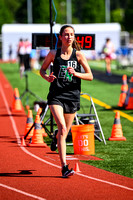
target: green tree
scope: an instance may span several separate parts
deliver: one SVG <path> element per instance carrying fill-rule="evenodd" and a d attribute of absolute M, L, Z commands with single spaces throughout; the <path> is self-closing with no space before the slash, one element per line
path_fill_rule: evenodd
<path fill-rule="evenodd" d="M 114 22 L 122 23 L 123 22 L 124 14 L 124 10 L 119 8 L 120 9 L 116 9 L 111 12 L 111 21 Z"/>
<path fill-rule="evenodd" d="M 21 2 L 15 14 L 15 18 L 17 23 L 27 23 L 27 0 L 21 0 Z"/>
<path fill-rule="evenodd" d="M 100 23 L 105 22 L 105 0 L 99 0 L 95 1 L 91 0 L 86 1 L 74 0 L 73 1 L 73 6 L 75 7 L 73 11 L 74 11 L 73 15 L 74 19 L 73 17 L 73 23 L 75 23 L 75 21 L 78 21 L 78 23 Z"/>
<path fill-rule="evenodd" d="M 32 13 L 33 23 L 49 23 L 49 0 L 44 0 L 46 1 L 42 0 L 32 0 Z M 18 9 L 16 13 L 16 19 L 17 23 L 27 23 L 27 0 L 21 0 L 21 4 Z"/>
<path fill-rule="evenodd" d="M 33 23 L 49 23 L 49 15 L 50 17 L 49 12 L 50 9 L 49 8 L 49 0 L 44 0 L 46 1 L 42 0 L 37 1 L 39 0 L 33 0 L 32 3 L 33 20 Z"/>
<path fill-rule="evenodd" d="M 125 13 L 124 24 L 125 30 L 132 32 L 133 32 L 133 24 L 132 20 L 133 18 L 133 1 L 132 0 L 128 0 L 128 5 L 126 9 L 125 8 Z"/>
<path fill-rule="evenodd" d="M 50 19 L 50 4 L 49 0 L 38 0 L 40 1 L 36 0 L 33 0 L 32 4 L 33 8 L 33 22 L 36 23 L 49 23 Z M 55 0 L 53 1 L 52 2 L 52 20 L 55 21 L 55 16 L 56 18 L 56 23 L 58 23 L 62 24 L 66 23 L 66 0 Z"/>
<path fill-rule="evenodd" d="M 72 23 L 78 24 L 79 23 L 104 23 L 105 21 L 105 0 L 95 0 L 97 1 L 91 0 L 71 0 L 72 4 Z M 27 0 L 20 0 L 22 1 L 16 0 L 0 0 L 0 28 L 1 30 L 1 26 L 5 23 L 27 23 Z M 133 31 L 133 26 L 132 22 L 133 16 L 133 1 L 131 0 L 110 0 L 111 8 L 111 22 L 119 22 L 125 30 L 129 31 Z M 32 0 L 32 5 L 33 23 L 49 23 L 50 19 L 50 4 L 49 6 L 50 1 L 48 0 Z M 62 24 L 66 23 L 67 16 L 66 15 L 66 4 L 67 0 L 52 0 L 52 4 L 54 2 L 57 13 L 55 11 L 54 6 L 52 6 L 53 16 L 53 22 L 55 19 L 55 15 L 56 17 L 56 23 L 58 23 Z"/>
<path fill-rule="evenodd" d="M 8 0 L 4 1 L 6 0 L 0 0 L 0 31 L 1 33 L 1 28 L 3 24 L 10 23 L 14 23 L 16 21 L 15 18 L 15 14 L 20 5 L 20 2 L 17 0 L 11 0 L 13 1 Z"/>
<path fill-rule="evenodd" d="M 6 0 L 5 2 L 6 8 L 10 11 L 10 15 L 11 15 L 14 22 L 15 22 L 15 14 L 17 10 L 20 6 L 21 5 L 20 1 L 16 0 L 11 0 L 13 1 L 9 0 Z"/>
<path fill-rule="evenodd" d="M 67 19 L 66 12 L 66 0 L 57 0 L 59 1 L 55 0 L 54 3 L 55 1 L 55 5 L 57 12 L 57 21 L 56 22 L 61 24 L 65 24 Z M 55 15 L 54 9 L 53 8 L 53 18 Z"/>
<path fill-rule="evenodd" d="M 6 23 L 12 23 L 13 21 L 13 17 L 10 11 L 6 6 L 6 4 L 4 0 L 0 0 L 0 31 L 2 26 L 2 25 Z"/>

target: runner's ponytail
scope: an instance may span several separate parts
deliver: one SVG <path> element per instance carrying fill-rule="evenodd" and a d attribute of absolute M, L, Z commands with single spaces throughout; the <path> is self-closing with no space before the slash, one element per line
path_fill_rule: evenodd
<path fill-rule="evenodd" d="M 72 47 L 79 51 L 81 50 L 81 45 L 77 42 L 76 37 L 73 42 Z"/>

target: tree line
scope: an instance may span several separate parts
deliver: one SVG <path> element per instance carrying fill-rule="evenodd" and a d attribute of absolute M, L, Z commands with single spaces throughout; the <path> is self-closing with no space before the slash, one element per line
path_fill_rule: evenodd
<path fill-rule="evenodd" d="M 71 0 L 72 4 L 72 23 L 74 24 L 85 23 L 105 23 L 105 0 L 95 0 L 97 1 L 91 0 Z M 0 31 L 3 24 L 18 23 L 28 23 L 27 18 L 27 0 L 11 0 L 13 1 L 7 0 L 0 0 Z M 110 22 L 116 22 L 120 23 L 123 31 L 129 31 L 131 34 L 133 31 L 133 25 L 132 21 L 133 17 L 133 1 L 131 0 L 110 0 Z M 50 14 L 49 1 L 50 0 L 32 0 L 32 13 L 33 23 L 49 23 Z M 64 24 L 67 23 L 66 10 L 66 4 L 67 0 L 53 0 L 57 13 L 56 23 Z M 53 22 L 55 17 L 56 13 L 53 5 Z"/>

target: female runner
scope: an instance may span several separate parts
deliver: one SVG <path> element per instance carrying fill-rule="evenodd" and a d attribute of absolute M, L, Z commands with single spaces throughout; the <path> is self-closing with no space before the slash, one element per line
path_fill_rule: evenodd
<path fill-rule="evenodd" d="M 61 27 L 59 37 L 62 43 L 61 48 L 54 50 L 50 50 L 50 51 L 44 61 L 40 70 L 40 75 L 47 81 L 51 83 L 48 96 L 48 104 L 51 112 L 57 124 L 58 130 L 57 137 L 56 134 L 51 146 L 52 151 L 56 149 L 56 142 L 58 149 L 61 163 L 62 171 L 62 177 L 66 177 L 70 176 L 74 174 L 74 170 L 68 168 L 66 161 L 66 138 L 69 131 L 73 122 L 76 113 L 80 108 L 80 99 L 81 83 L 81 79 L 91 81 L 93 80 L 93 76 L 87 61 L 84 55 L 80 50 L 80 46 L 77 42 L 75 38 L 75 33 L 74 28 L 70 25 L 65 25 Z M 49 76 L 46 72 L 47 69 L 52 62 L 53 64 L 53 71 Z M 81 73 L 81 64 L 84 69 L 85 73 Z"/>

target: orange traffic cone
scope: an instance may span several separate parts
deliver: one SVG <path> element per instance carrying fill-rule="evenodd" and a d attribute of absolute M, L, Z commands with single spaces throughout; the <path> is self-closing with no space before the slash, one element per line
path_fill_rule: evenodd
<path fill-rule="evenodd" d="M 129 96 L 127 104 L 126 109 L 133 109 L 133 78 L 132 76 L 130 82 L 131 84 L 129 90 Z"/>
<path fill-rule="evenodd" d="M 117 111 L 115 117 L 114 123 L 112 129 L 111 137 L 108 139 L 111 141 L 124 141 L 127 139 L 123 136 L 122 127 L 120 121 L 120 113 L 121 112 Z"/>
<path fill-rule="evenodd" d="M 26 124 L 24 136 L 27 134 L 33 124 L 33 119 L 32 110 L 28 110 L 28 112 Z M 30 139 L 33 135 L 34 129 L 34 127 L 33 127 L 26 138 L 26 139 Z"/>
<path fill-rule="evenodd" d="M 41 129 L 43 137 L 47 137 L 48 136 L 46 132 L 45 131 L 45 130 L 42 126 L 41 124 L 41 128 L 43 129 Z M 43 122 L 42 121 L 42 123 L 43 123 Z"/>
<path fill-rule="evenodd" d="M 40 115 L 42 111 L 42 109 L 43 108 L 39 107 L 37 113 L 37 115 Z"/>
<path fill-rule="evenodd" d="M 26 146 L 26 144 L 23 136 L 21 139 L 21 146 Z"/>
<path fill-rule="evenodd" d="M 20 99 L 19 94 L 18 88 L 15 88 L 14 91 L 14 97 L 11 109 L 13 113 L 14 112 L 22 112 L 23 110 L 22 104 Z"/>
<path fill-rule="evenodd" d="M 29 107 L 31 106 L 27 105 L 25 106 L 26 110 L 29 110 L 31 108 Z"/>
<path fill-rule="evenodd" d="M 41 129 L 42 127 L 41 131 L 42 130 L 43 137 L 47 137 L 47 133 L 46 133 L 44 128 L 43 128 L 41 124 Z M 40 107 L 37 112 L 37 115 L 40 115 L 42 111 L 42 108 Z M 43 123 L 43 122 L 42 121 L 42 123 Z"/>
<path fill-rule="evenodd" d="M 81 172 L 79 168 L 79 166 L 77 162 L 75 165 L 74 171 L 78 173 Z"/>
<path fill-rule="evenodd" d="M 123 75 L 122 79 L 123 83 L 121 87 L 121 94 L 120 94 L 118 106 L 121 107 L 123 107 L 124 106 L 127 93 L 128 89 L 127 79 L 127 75 Z"/>
<path fill-rule="evenodd" d="M 38 115 L 36 115 L 35 122 L 35 126 L 33 135 L 32 140 L 32 142 L 28 144 L 28 146 L 39 147 L 47 147 L 46 143 L 44 143 L 43 138 L 42 132 L 41 129 L 40 120 L 40 116 Z"/>

